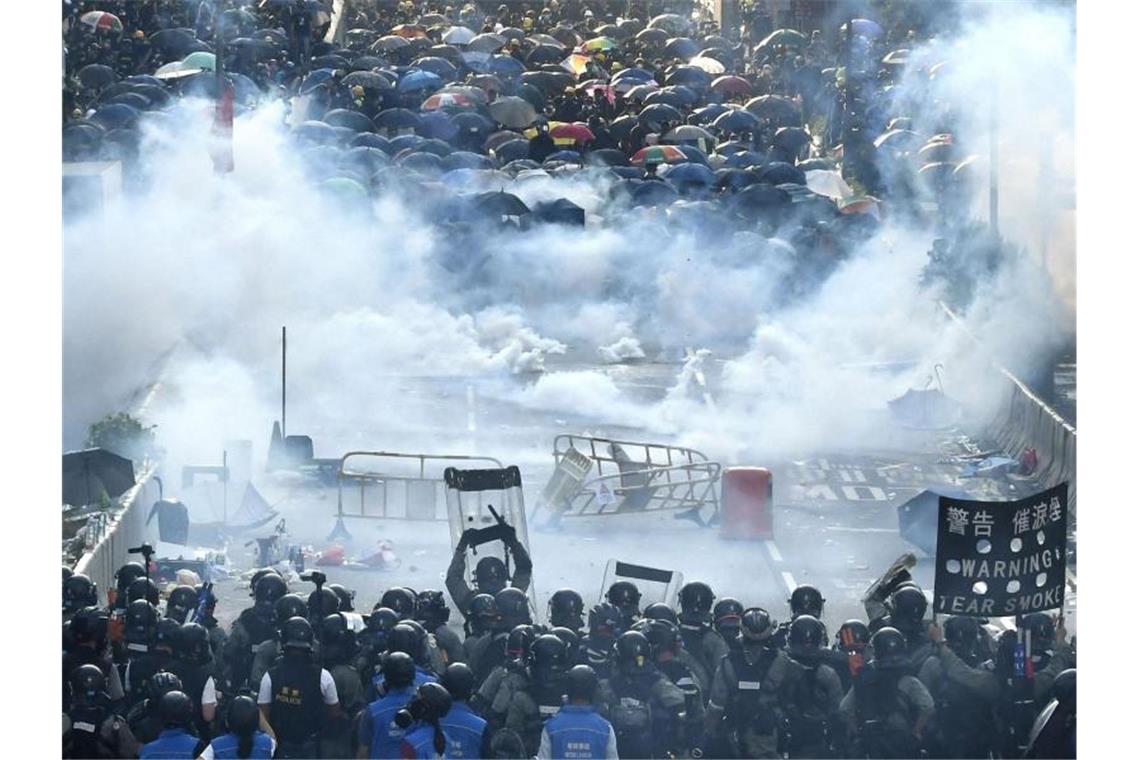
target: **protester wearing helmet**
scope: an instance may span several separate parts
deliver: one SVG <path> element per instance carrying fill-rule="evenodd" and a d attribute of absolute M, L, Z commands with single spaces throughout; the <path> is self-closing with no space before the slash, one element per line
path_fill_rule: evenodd
<path fill-rule="evenodd" d="M 609 677 L 601 682 L 598 690 L 599 702 L 603 705 L 615 731 L 618 752 L 621 757 L 663 757 L 670 751 L 677 757 L 693 748 L 686 743 L 684 716 L 686 702 L 684 693 L 661 672 L 654 663 L 651 645 L 644 635 L 637 631 L 626 631 L 617 638 L 613 652 L 613 665 Z"/>
<path fill-rule="evenodd" d="M 283 657 L 262 676 L 259 686 L 257 701 L 279 742 L 278 757 L 319 757 L 319 737 L 324 724 L 340 716 L 338 693 L 331 674 L 314 661 L 313 655 L 315 634 L 309 620 L 298 616 L 287 621 L 282 628 Z"/>

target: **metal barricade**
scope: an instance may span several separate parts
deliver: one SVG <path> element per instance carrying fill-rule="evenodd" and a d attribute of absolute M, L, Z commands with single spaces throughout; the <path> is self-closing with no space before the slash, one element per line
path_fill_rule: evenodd
<path fill-rule="evenodd" d="M 458 455 L 413 454 L 379 451 L 351 451 L 341 457 L 336 471 L 337 487 L 337 518 L 394 519 L 428 521 L 444 521 L 448 519 L 443 470 L 449 467 L 491 466 L 497 468 L 504 467 L 499 460 L 489 457 Z M 349 459 L 366 457 L 380 460 L 392 468 L 381 471 L 347 469 L 346 464 Z M 346 481 L 355 483 L 355 493 L 346 498 Z M 404 472 L 397 471 L 400 465 L 406 466 Z"/>
<path fill-rule="evenodd" d="M 546 507 L 565 516 L 595 516 L 698 508 L 708 505 L 719 511 L 719 485 L 721 465 L 710 460 L 701 452 L 683 447 L 562 434 L 554 438 L 555 474 L 544 493 L 548 498 Z M 583 465 L 587 459 L 590 463 L 589 470 Z"/>

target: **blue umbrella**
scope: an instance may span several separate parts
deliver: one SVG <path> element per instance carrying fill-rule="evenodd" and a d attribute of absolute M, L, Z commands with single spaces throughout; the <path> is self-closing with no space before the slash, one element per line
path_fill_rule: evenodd
<path fill-rule="evenodd" d="M 478 73 L 486 73 L 490 72 L 490 54 L 479 52 L 472 51 L 468 52 L 463 52 L 461 56 L 466 67 L 471 70 Z"/>
<path fill-rule="evenodd" d="M 560 161 L 564 161 L 580 163 L 582 159 L 581 155 L 575 151 L 569 150 L 561 150 L 550 154 L 546 157 L 545 162 Z"/>
<path fill-rule="evenodd" d="M 459 134 L 459 128 L 441 111 L 435 111 L 422 114 L 420 124 L 417 128 L 417 133 L 426 137 L 451 140 Z"/>
<path fill-rule="evenodd" d="M 402 135 L 394 138 L 389 141 L 389 146 L 393 156 L 404 150 L 415 147 L 426 139 L 418 135 Z"/>
<path fill-rule="evenodd" d="M 785 162 L 772 162 L 761 170 L 759 176 L 762 181 L 774 185 L 787 184 L 806 185 L 806 177 L 803 171 Z"/>
<path fill-rule="evenodd" d="M 707 166 L 707 157 L 702 151 L 694 146 L 688 145 L 676 145 L 675 147 L 683 153 L 684 153 L 689 162 L 693 163 L 702 164 Z"/>
<path fill-rule="evenodd" d="M 494 55 L 490 57 L 489 66 L 489 71 L 497 75 L 510 77 L 520 75 L 526 69 L 524 64 L 511 56 L 505 55 Z"/>
<path fill-rule="evenodd" d="M 729 106 L 722 104 L 710 104 L 694 111 L 690 118 L 690 123 L 703 124 L 713 123 L 716 118 L 732 110 Z"/>
<path fill-rule="evenodd" d="M 755 114 L 743 109 L 733 109 L 713 119 L 712 126 L 724 132 L 738 132 L 757 128 L 761 121 Z"/>
<path fill-rule="evenodd" d="M 647 70 L 640 68 L 628 68 L 620 71 L 611 77 L 611 83 L 628 78 L 635 79 L 642 82 L 647 82 L 654 79 L 654 74 Z"/>
<path fill-rule="evenodd" d="M 443 158 L 443 167 L 448 170 L 464 169 L 468 170 L 493 169 L 494 165 L 490 158 L 479 154 L 467 151 L 456 151 Z"/>
<path fill-rule="evenodd" d="M 711 186 L 716 180 L 715 174 L 708 166 L 698 163 L 683 163 L 670 166 L 662 175 L 669 182 L 679 186 L 685 184 L 697 184 Z"/>
<path fill-rule="evenodd" d="M 752 151 L 746 150 L 735 152 L 726 159 L 724 166 L 728 168 L 746 168 L 754 166 L 760 166 L 764 164 L 766 160 L 766 155 Z"/>
<path fill-rule="evenodd" d="M 458 75 L 458 69 L 451 63 L 444 58 L 432 56 L 427 56 L 413 61 L 413 65 L 422 70 L 432 72 L 446 81 L 455 81 Z"/>
<path fill-rule="evenodd" d="M 108 129 L 133 126 L 137 121 L 141 112 L 137 109 L 125 104 L 118 103 L 100 106 L 88 121 Z"/>
<path fill-rule="evenodd" d="M 300 87 L 300 94 L 308 93 L 332 79 L 335 74 L 335 69 L 321 68 L 313 71 L 304 79 Z"/>
<path fill-rule="evenodd" d="M 443 81 L 440 76 L 429 71 L 421 70 L 413 70 L 401 79 L 397 85 L 398 92 L 405 93 L 437 89 L 443 85 Z"/>
<path fill-rule="evenodd" d="M 384 137 L 374 133 L 359 133 L 348 143 L 351 148 L 362 147 L 373 148 L 381 150 L 390 155 L 392 152 L 389 140 Z"/>
<path fill-rule="evenodd" d="M 641 183 L 633 189 L 632 196 L 634 204 L 640 206 L 669 205 L 678 199 L 678 193 L 672 186 L 665 182 L 654 180 L 649 180 Z"/>

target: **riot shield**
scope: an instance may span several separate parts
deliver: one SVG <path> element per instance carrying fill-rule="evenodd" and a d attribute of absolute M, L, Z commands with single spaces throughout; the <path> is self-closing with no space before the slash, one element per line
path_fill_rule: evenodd
<path fill-rule="evenodd" d="M 471 529 L 477 530 L 475 545 L 469 547 L 466 553 L 466 575 L 468 582 L 472 583 L 474 566 L 482 556 L 497 556 L 504 560 L 509 573 L 513 574 L 513 561 L 501 537 L 504 526 L 512 527 L 518 540 L 529 553 L 531 553 L 520 473 L 516 465 L 500 469 L 475 469 L 461 470 L 450 466 L 444 472 L 444 479 L 451 546 L 454 552 L 464 531 Z M 528 592 L 534 615 L 538 610 L 533 577 Z"/>
<path fill-rule="evenodd" d="M 611 559 L 607 564 L 599 596 L 599 603 L 604 603 L 607 591 L 616 581 L 629 581 L 636 585 L 641 594 L 640 607 L 643 609 L 650 604 L 660 602 L 674 606 L 680 588 L 684 581 L 682 573 L 677 571 L 654 568 Z"/>

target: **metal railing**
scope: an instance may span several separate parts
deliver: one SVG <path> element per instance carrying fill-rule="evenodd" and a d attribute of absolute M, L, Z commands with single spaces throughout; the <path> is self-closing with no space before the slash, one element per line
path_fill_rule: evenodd
<path fill-rule="evenodd" d="M 502 469 L 503 465 L 499 460 L 490 457 L 459 455 L 411 454 L 380 451 L 351 451 L 341 456 L 337 470 L 337 518 L 398 519 L 429 521 L 447 521 L 445 487 L 442 471 L 448 467 L 464 464 L 480 463 Z M 394 462 L 417 463 L 414 474 L 351 470 L 346 468 L 346 461 L 355 458 L 370 457 Z M 345 481 L 357 483 L 359 510 L 351 512 L 345 510 Z"/>

